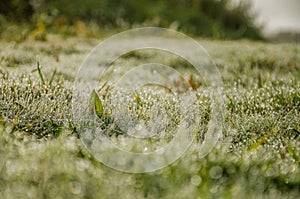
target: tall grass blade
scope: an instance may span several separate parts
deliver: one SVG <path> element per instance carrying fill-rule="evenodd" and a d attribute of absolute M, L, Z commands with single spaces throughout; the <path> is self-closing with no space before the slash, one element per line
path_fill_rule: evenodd
<path fill-rule="evenodd" d="M 57 70 L 58 69 L 54 68 L 54 71 L 49 82 L 49 83 L 50 88 L 55 77 Z"/>
<path fill-rule="evenodd" d="M 98 95 L 95 90 L 93 90 L 91 98 L 91 104 L 93 112 L 94 113 L 100 118 L 102 117 L 103 113 L 103 106 L 101 101 Z"/>
<path fill-rule="evenodd" d="M 39 60 L 37 63 L 37 70 L 40 78 L 42 82 L 42 84 L 46 84 L 45 83 L 44 77 L 41 70 Z"/>

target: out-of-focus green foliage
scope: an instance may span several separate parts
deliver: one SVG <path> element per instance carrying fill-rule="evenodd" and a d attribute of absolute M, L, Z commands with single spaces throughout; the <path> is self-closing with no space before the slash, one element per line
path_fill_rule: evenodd
<path fill-rule="evenodd" d="M 33 7 L 30 2 L 31 1 L 23 0 L 3 0 L 5 1 L 0 1 L 0 15 L 4 15 L 8 20 L 13 20 L 17 22 L 23 22 L 30 19 L 34 12 Z M 1 24 L 1 20 L 0 22 Z"/>
<path fill-rule="evenodd" d="M 85 24 L 93 23 L 98 25 L 103 29 L 119 28 L 124 29 L 139 26 L 159 26 L 176 29 L 195 35 L 218 38 L 239 38 L 244 37 L 256 39 L 261 38 L 261 33 L 259 28 L 253 24 L 255 16 L 252 12 L 252 7 L 250 1 L 242 1 L 238 4 L 233 4 L 231 0 L 155 0 L 151 1 L 147 0 L 128 0 L 124 1 L 118 0 L 87 0 L 83 1 L 79 0 L 68 1 L 64 0 L 33 0 L 29 1 L 23 0 L 11 0 L 9 1 L 0 3 L 0 15 L 8 20 L 19 22 L 29 21 L 35 24 L 40 20 L 50 27 L 59 28 L 72 25 L 79 26 L 82 21 Z"/>

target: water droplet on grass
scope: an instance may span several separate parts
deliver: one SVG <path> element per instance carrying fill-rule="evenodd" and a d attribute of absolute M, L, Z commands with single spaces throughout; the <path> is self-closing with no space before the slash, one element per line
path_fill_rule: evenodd
<path fill-rule="evenodd" d="M 202 180 L 200 176 L 196 175 L 195 175 L 193 176 L 192 176 L 191 180 L 191 184 L 195 186 L 201 185 L 200 184 Z"/>
<path fill-rule="evenodd" d="M 143 129 L 142 125 L 138 124 L 136 125 L 135 126 L 135 130 L 139 131 Z"/>
<path fill-rule="evenodd" d="M 213 167 L 209 170 L 209 174 L 212 179 L 218 179 L 222 177 L 223 173 L 223 168 L 219 166 L 215 166 Z"/>

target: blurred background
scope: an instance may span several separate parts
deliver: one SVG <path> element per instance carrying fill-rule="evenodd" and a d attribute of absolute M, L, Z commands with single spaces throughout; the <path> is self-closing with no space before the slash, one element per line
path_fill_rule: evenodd
<path fill-rule="evenodd" d="M 292 41 L 299 39 L 300 22 L 299 18 L 300 2 L 299 0 L 226 0 L 141 0 L 128 0 L 124 1 L 118 0 L 75 0 L 71 1 L 63 0 L 2 0 L 0 3 L 0 28 L 1 38 L 20 40 L 25 39 L 29 36 L 38 40 L 45 40 L 48 33 L 56 33 L 68 36 L 72 35 L 81 36 L 99 36 L 108 33 L 126 30 L 131 28 L 149 26 L 157 26 L 175 29 L 183 32 L 191 36 L 196 36 L 207 37 L 217 39 L 238 39 L 242 38 L 255 39 L 291 40 Z"/>

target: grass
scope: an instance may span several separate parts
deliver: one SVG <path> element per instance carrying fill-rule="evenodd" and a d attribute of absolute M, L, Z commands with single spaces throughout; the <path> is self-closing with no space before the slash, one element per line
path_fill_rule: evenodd
<path fill-rule="evenodd" d="M 76 126 L 70 115 L 72 95 L 72 84 L 79 64 L 87 54 L 97 43 L 95 39 L 73 38 L 64 39 L 50 34 L 46 42 L 25 40 L 19 43 L 0 41 L 1 48 L 0 73 L 0 198 L 120 198 L 193 198 L 298 198 L 300 182 L 300 62 L 299 45 L 291 44 L 278 44 L 244 41 L 212 41 L 199 39 L 200 43 L 206 48 L 216 63 L 222 75 L 226 98 L 226 113 L 224 131 L 224 136 L 213 150 L 204 159 L 198 159 L 195 143 L 186 154 L 172 165 L 156 172 L 145 174 L 129 174 L 113 170 L 95 160 L 84 147 L 77 135 Z M 154 60 L 168 64 L 179 70 L 185 71 L 189 64 L 173 58 L 163 60 L 159 55 L 153 56 L 147 52 L 138 53 L 134 52 L 119 59 L 116 64 L 133 64 L 145 59 L 148 63 Z M 200 127 L 197 135 L 199 143 L 209 117 L 209 99 L 201 92 L 199 106 L 203 123 Z M 149 110 L 146 95 L 137 91 L 132 98 L 131 103 L 139 105 L 132 114 L 145 117 L 143 110 Z M 98 98 L 96 111 L 110 113 L 110 96 L 104 99 L 106 91 L 105 86 L 98 91 L 101 102 L 101 109 Z M 201 84 L 190 78 L 190 86 L 201 88 Z M 184 90 L 187 85 L 183 84 L 178 79 L 177 87 Z M 162 104 L 167 105 L 166 99 Z M 169 123 L 174 124 L 176 119 Z"/>

